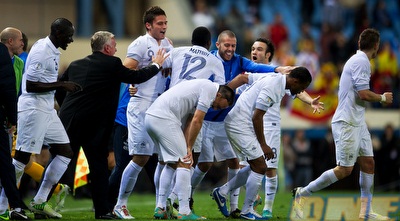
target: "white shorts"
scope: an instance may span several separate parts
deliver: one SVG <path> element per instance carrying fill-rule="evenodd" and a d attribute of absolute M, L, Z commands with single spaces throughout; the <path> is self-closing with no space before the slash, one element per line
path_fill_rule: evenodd
<path fill-rule="evenodd" d="M 229 140 L 226 133 L 225 128 L 224 122 L 219 122 L 203 121 L 202 132 L 203 139 L 202 140 L 201 152 L 199 157 L 198 162 L 214 162 L 214 155 L 217 162 L 224 161 L 224 160 L 237 158 L 236 154 L 230 145 Z"/>
<path fill-rule="evenodd" d="M 31 153 L 40 154 L 42 147 L 43 143 L 52 144 L 66 144 L 70 143 L 68 136 L 62 123 L 55 110 L 49 113 L 34 109 L 18 112 L 18 128 L 17 130 L 18 134 L 16 144 L 16 149 L 21 151 Z"/>
<path fill-rule="evenodd" d="M 204 122 L 202 126 L 202 127 L 197 136 L 195 142 L 193 146 L 193 152 L 196 153 L 200 153 L 202 149 L 203 132 L 204 124 Z"/>
<path fill-rule="evenodd" d="M 149 107 L 153 103 L 149 101 L 138 97 L 134 97 L 130 99 L 127 108 L 128 143 L 129 151 L 129 155 L 144 155 L 151 156 L 154 152 L 154 145 L 153 141 L 148 134 L 144 125 L 145 113 Z"/>
<path fill-rule="evenodd" d="M 371 137 L 365 122 L 363 125 L 357 127 L 349 125 L 345 122 L 336 122 L 332 124 L 332 132 L 335 143 L 336 149 L 336 157 L 337 165 L 342 166 L 353 166 L 357 160 L 358 156 L 373 156 L 373 151 Z"/>
<path fill-rule="evenodd" d="M 271 148 L 273 153 L 274 153 L 274 157 L 272 159 L 268 160 L 266 158 L 266 163 L 268 168 L 273 168 L 277 169 L 278 167 L 279 160 L 280 154 L 280 150 L 281 132 L 279 127 L 279 130 L 264 130 L 264 135 L 266 140 L 267 146 L 268 144 Z M 242 161 L 238 164 L 244 166 L 250 165 L 245 161 Z"/>
<path fill-rule="evenodd" d="M 253 130 L 241 130 L 242 126 L 235 123 L 225 123 L 226 133 L 233 149 L 235 151 L 239 161 L 244 161 L 253 160 L 263 156 L 264 154 L 259 143 Z"/>
<path fill-rule="evenodd" d="M 187 149 L 186 140 L 181 127 L 182 126 L 171 120 L 163 119 L 150 115 L 146 115 L 145 120 L 145 127 L 149 135 L 154 141 L 154 145 L 159 147 L 159 160 L 163 161 L 167 163 L 176 163 L 180 159 L 187 155 Z"/>

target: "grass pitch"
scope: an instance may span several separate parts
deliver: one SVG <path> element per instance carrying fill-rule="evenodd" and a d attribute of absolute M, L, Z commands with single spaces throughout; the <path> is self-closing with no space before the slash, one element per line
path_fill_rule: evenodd
<path fill-rule="evenodd" d="M 68 196 L 66 200 L 64 209 L 60 212 L 63 216 L 62 220 L 83 220 L 87 221 L 94 220 L 94 213 L 92 210 L 92 199 L 75 199 L 71 196 Z M 136 220 L 154 220 L 153 215 L 155 204 L 155 194 L 145 194 L 133 193 L 130 197 L 127 206 L 132 216 L 134 216 Z M 211 197 L 209 192 L 203 192 L 197 191 L 194 195 L 194 209 L 196 214 L 207 217 L 207 220 L 240 220 L 238 219 L 230 219 L 224 217 L 219 211 L 215 202 Z M 273 210 L 273 216 L 272 221 L 277 220 L 281 221 L 286 220 L 290 220 L 290 213 L 292 202 L 292 197 L 290 192 L 282 192 L 276 194 Z M 395 200 L 389 204 L 395 209 L 390 214 L 391 220 L 400 220 L 400 197 L 399 193 L 385 193 L 383 197 L 394 197 Z M 335 197 L 339 196 L 352 197 L 358 198 L 360 192 L 349 192 L 321 191 L 315 196 L 326 197 Z M 242 206 L 244 195 L 244 190 L 242 190 L 239 200 L 239 208 L 243 207 Z M 350 211 L 356 212 L 356 218 L 358 215 L 359 208 L 350 208 Z M 257 207 L 257 212 L 262 213 L 263 205 Z M 304 220 L 324 220 L 320 218 L 316 218 L 314 213 L 313 218 Z M 334 218 L 328 220 L 344 220 L 348 221 L 349 219 Z M 34 214 L 27 213 L 32 219 Z M 379 211 L 379 205 L 374 207 Z M 374 194 L 378 197 L 383 194 Z M 260 196 L 264 197 L 263 191 Z M 321 206 L 315 204 L 314 207 Z M 380 202 L 384 204 L 386 202 L 382 201 Z M 378 199 L 374 200 L 379 203 Z M 324 204 L 323 200 L 321 203 Z M 335 213 L 340 214 L 341 212 Z M 357 218 L 353 220 L 358 220 Z"/>
<path fill-rule="evenodd" d="M 92 210 L 93 205 L 91 199 L 75 199 L 69 195 L 66 200 L 64 209 L 60 212 L 63 216 L 62 220 L 88 220 L 86 221 L 94 220 L 94 213 Z M 153 214 L 155 206 L 155 194 L 143 194 L 133 193 L 129 199 L 128 208 L 132 216 L 134 216 L 136 220 L 157 220 L 153 218 Z M 194 209 L 196 214 L 207 217 L 207 220 L 228 220 L 219 211 L 215 202 L 210 196 L 210 192 L 195 192 L 194 197 Z M 269 220 L 289 220 L 289 211 L 292 198 L 290 193 L 278 193 L 275 201 L 273 215 L 274 213 L 274 218 Z M 239 202 L 239 207 L 243 206 L 242 205 L 244 193 L 242 193 Z M 261 213 L 263 205 L 260 205 L 257 210 Z M 33 218 L 33 214 L 27 213 L 29 217 Z M 236 219 L 228 219 L 232 221 Z M 47 220 L 53 220 L 52 218 Z"/>

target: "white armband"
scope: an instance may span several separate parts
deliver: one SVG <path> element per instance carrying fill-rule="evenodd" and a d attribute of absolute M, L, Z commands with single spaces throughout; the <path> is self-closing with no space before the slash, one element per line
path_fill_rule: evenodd
<path fill-rule="evenodd" d="M 386 96 L 383 94 L 381 94 L 381 102 L 380 100 L 381 103 L 386 102 Z"/>

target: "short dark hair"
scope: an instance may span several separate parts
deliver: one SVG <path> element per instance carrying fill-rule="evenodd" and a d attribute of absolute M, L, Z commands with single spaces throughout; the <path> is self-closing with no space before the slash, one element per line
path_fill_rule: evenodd
<path fill-rule="evenodd" d="M 143 16 L 143 24 L 146 25 L 146 23 L 152 23 L 154 20 L 156 16 L 162 15 L 166 16 L 166 14 L 164 10 L 158 6 L 153 6 L 146 10 Z"/>
<path fill-rule="evenodd" d="M 312 77 L 308 69 L 304 67 L 300 66 L 298 67 L 297 67 L 292 70 L 291 70 L 289 75 L 290 77 L 298 79 L 301 83 L 311 83 L 312 81 Z"/>
<path fill-rule="evenodd" d="M 57 18 L 51 25 L 51 35 L 56 36 L 58 31 L 62 33 L 64 33 L 69 30 L 69 29 L 73 27 L 73 26 L 72 22 L 65 18 Z"/>
<path fill-rule="evenodd" d="M 270 63 L 272 60 L 274 55 L 275 49 L 275 48 L 272 42 L 271 41 L 271 40 L 264 38 L 261 37 L 261 38 L 256 39 L 255 42 L 262 42 L 266 44 L 267 46 L 266 53 L 268 53 L 268 51 L 271 55 L 268 60 Z"/>
<path fill-rule="evenodd" d="M 218 92 L 222 95 L 223 98 L 227 99 L 229 106 L 233 105 L 235 94 L 233 90 L 231 89 L 233 88 L 231 88 L 226 85 L 220 85 L 219 88 Z"/>
<path fill-rule="evenodd" d="M 201 26 L 199 27 L 198 27 L 193 30 L 191 43 L 194 45 L 202 46 L 204 47 L 208 45 L 206 44 L 209 44 L 211 40 L 211 34 L 208 28 Z"/>
<path fill-rule="evenodd" d="M 374 48 L 375 44 L 379 42 L 380 40 L 380 34 L 377 30 L 370 28 L 363 30 L 359 37 L 359 49 L 362 50 L 369 50 Z"/>
<path fill-rule="evenodd" d="M 226 36 L 230 38 L 236 38 L 236 36 L 234 32 L 230 30 L 225 30 L 221 32 L 218 37 L 217 41 L 219 42 L 222 40 L 220 39 Z"/>
<path fill-rule="evenodd" d="M 28 43 L 28 39 L 25 33 L 22 32 L 22 37 L 24 45 L 23 47 L 23 51 L 27 51 Z"/>

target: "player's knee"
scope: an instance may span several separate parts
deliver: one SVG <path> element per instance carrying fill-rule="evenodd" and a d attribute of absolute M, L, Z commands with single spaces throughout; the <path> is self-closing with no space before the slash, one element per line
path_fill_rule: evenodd
<path fill-rule="evenodd" d="M 373 157 L 360 157 L 359 161 L 358 159 L 358 163 L 360 166 L 360 170 L 366 173 L 373 174 L 374 172 L 375 163 Z"/>
<path fill-rule="evenodd" d="M 69 144 L 50 144 L 51 148 L 49 150 L 53 156 L 58 155 L 66 157 L 71 159 L 72 158 L 74 154 Z"/>
<path fill-rule="evenodd" d="M 239 163 L 239 162 L 238 158 L 231 158 L 233 159 L 228 159 L 226 160 L 227 164 L 228 167 L 232 169 L 238 169 L 240 168 Z"/>
<path fill-rule="evenodd" d="M 339 166 L 334 169 L 334 172 L 336 176 L 339 180 L 351 175 L 353 168 L 354 167 L 347 167 Z"/>
<path fill-rule="evenodd" d="M 14 159 L 26 165 L 27 164 L 29 163 L 31 155 L 31 153 L 21 151 L 17 150 L 15 152 Z"/>
<path fill-rule="evenodd" d="M 209 171 L 209 170 L 212 166 L 212 163 L 206 162 L 199 162 L 197 165 L 197 166 L 201 171 L 205 173 Z"/>
<path fill-rule="evenodd" d="M 267 170 L 267 166 L 264 164 L 250 164 L 252 170 L 257 173 L 265 175 L 265 174 Z"/>

